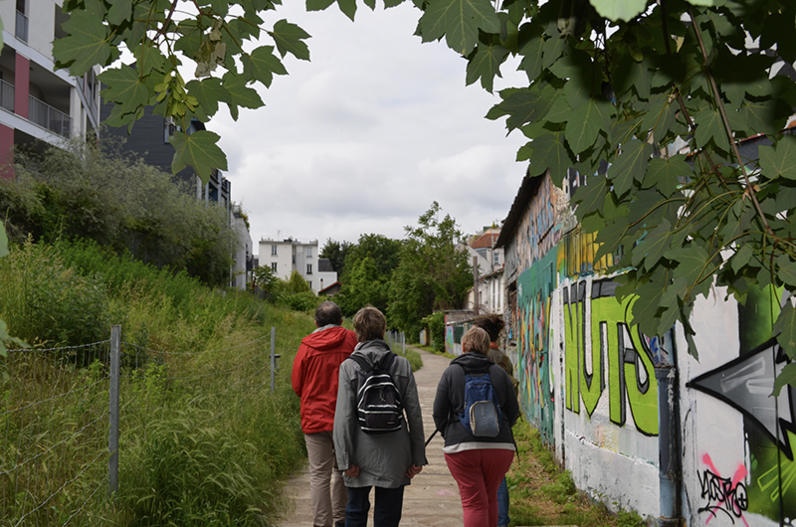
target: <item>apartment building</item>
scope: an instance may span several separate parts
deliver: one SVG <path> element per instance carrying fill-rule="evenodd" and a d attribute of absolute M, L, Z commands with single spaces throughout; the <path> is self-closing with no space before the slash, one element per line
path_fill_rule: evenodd
<path fill-rule="evenodd" d="M 281 240 L 266 238 L 261 238 L 259 245 L 258 265 L 270 267 L 279 279 L 288 280 L 295 269 L 306 281 L 315 294 L 337 281 L 337 274 L 332 270 L 327 259 L 319 258 L 318 240 L 303 242 L 289 238 Z"/>
<path fill-rule="evenodd" d="M 13 178 L 13 146 L 41 150 L 45 144 L 58 145 L 67 139 L 92 134 L 97 135 L 99 130 L 100 108 L 99 85 L 96 76 L 100 69 L 96 68 L 81 77 L 72 77 L 66 69 L 55 71 L 52 50 L 52 41 L 65 35 L 60 25 L 68 18 L 61 11 L 61 2 L 50 0 L 16 0 L 0 2 L 0 17 L 3 23 L 4 46 L 0 55 L 0 166 L 0 177 Z"/>

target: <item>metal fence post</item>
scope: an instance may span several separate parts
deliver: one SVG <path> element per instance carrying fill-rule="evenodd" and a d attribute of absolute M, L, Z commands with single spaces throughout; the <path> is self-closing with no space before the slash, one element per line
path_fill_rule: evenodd
<path fill-rule="evenodd" d="M 270 359 L 271 381 L 271 393 L 274 393 L 275 389 L 275 368 L 276 364 L 275 345 L 275 327 L 271 327 L 271 346 Z"/>
<path fill-rule="evenodd" d="M 121 325 L 114 325 L 111 329 L 110 354 L 110 371 L 109 408 L 110 427 L 109 434 L 109 493 L 112 495 L 118 491 L 118 455 L 119 433 L 119 404 L 121 329 Z"/>

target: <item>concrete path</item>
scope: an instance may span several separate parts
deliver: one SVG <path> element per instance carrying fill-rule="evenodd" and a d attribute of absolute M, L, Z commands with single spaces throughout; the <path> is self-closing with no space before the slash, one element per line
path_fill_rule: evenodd
<path fill-rule="evenodd" d="M 427 448 L 427 456 L 429 463 L 405 490 L 403 513 L 401 527 L 463 527 L 460 497 L 457 486 L 446 465 L 442 452 L 443 440 L 438 433 Z M 425 434 L 427 438 L 434 429 L 432 410 L 437 385 L 442 373 L 449 363 L 449 359 L 416 349 L 421 354 L 424 366 L 415 374 L 423 414 Z M 287 483 L 285 495 L 292 498 L 295 506 L 292 511 L 287 511 L 284 519 L 277 523 L 278 527 L 312 527 L 312 520 L 310 496 L 309 471 L 305 468 Z"/>

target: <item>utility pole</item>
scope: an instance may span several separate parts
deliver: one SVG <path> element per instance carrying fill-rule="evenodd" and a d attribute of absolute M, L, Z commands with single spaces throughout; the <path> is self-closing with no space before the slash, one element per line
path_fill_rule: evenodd
<path fill-rule="evenodd" d="M 477 257 L 473 257 L 473 277 L 474 283 L 473 294 L 475 315 L 478 316 L 479 314 L 479 278 Z"/>

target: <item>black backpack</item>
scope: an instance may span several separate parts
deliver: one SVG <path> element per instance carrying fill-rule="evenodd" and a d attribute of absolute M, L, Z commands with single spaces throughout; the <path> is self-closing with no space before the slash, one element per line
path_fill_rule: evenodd
<path fill-rule="evenodd" d="M 395 353 L 389 352 L 379 362 L 371 366 L 363 356 L 353 354 L 348 357 L 360 366 L 357 394 L 357 412 L 360 427 L 364 433 L 375 434 L 394 432 L 401 429 L 403 420 L 403 408 L 399 392 L 389 372 L 396 358 Z"/>

